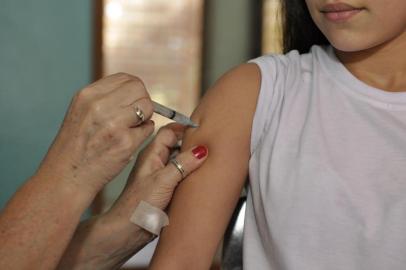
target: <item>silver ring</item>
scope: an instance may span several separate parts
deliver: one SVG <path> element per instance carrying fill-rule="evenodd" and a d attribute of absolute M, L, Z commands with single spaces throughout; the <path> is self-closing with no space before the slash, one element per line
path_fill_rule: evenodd
<path fill-rule="evenodd" d="M 143 121 L 144 123 L 145 117 L 145 116 L 142 110 L 137 106 L 135 108 L 135 113 L 142 123 Z"/>
<path fill-rule="evenodd" d="M 181 174 L 182 176 L 182 180 L 185 176 L 185 171 L 182 165 L 174 158 L 173 157 L 170 161 L 176 168 Z"/>

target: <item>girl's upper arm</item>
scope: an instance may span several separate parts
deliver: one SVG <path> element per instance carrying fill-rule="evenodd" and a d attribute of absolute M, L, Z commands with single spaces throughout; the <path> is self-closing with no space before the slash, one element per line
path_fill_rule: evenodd
<path fill-rule="evenodd" d="M 196 145 L 204 145 L 208 147 L 209 155 L 203 166 L 191 174 L 178 186 L 171 203 L 169 211 L 170 225 L 163 230 L 151 264 L 151 269 L 209 269 L 217 247 L 223 235 L 247 177 L 250 152 L 250 143 L 251 127 L 260 86 L 260 70 L 255 64 L 244 64 L 225 74 L 208 92 L 192 116 L 193 120 L 199 124 L 199 128 L 188 130 L 182 146 L 186 148 Z"/>

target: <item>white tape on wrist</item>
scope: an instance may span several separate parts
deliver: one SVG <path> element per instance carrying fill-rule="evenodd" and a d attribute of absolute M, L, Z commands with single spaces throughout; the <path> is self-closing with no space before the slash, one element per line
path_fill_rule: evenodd
<path fill-rule="evenodd" d="M 140 202 L 130 218 L 130 221 L 155 235 L 159 235 L 162 227 L 169 225 L 169 219 L 166 213 L 160 209 L 155 207 L 144 201 L 140 201 Z"/>

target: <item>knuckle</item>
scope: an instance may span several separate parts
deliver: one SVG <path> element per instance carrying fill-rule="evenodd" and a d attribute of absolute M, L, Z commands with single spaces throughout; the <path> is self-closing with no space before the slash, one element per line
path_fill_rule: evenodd
<path fill-rule="evenodd" d="M 169 146 L 176 146 L 179 139 L 175 131 L 168 127 L 163 127 L 161 131 L 160 138 L 160 140 L 164 142 L 164 144 L 165 144 Z"/>
<path fill-rule="evenodd" d="M 139 78 L 132 75 L 128 82 L 132 86 L 131 88 L 133 92 L 142 97 L 149 97 L 149 95 L 147 91 L 146 90 L 144 82 Z"/>
<path fill-rule="evenodd" d="M 145 89 L 143 81 L 138 77 L 124 72 L 120 72 L 113 75 L 114 76 L 128 83 L 132 83 L 137 85 L 137 88 L 141 88 Z"/>
<path fill-rule="evenodd" d="M 118 130 L 118 126 L 116 122 L 112 120 L 111 120 L 107 122 L 106 123 L 105 125 L 109 133 L 115 134 L 119 132 Z"/>
<path fill-rule="evenodd" d="M 87 87 L 81 90 L 76 92 L 74 96 L 74 100 L 77 102 L 85 102 L 89 100 L 90 99 L 90 95 L 91 89 Z"/>
<path fill-rule="evenodd" d="M 177 141 L 177 137 L 174 131 L 169 128 L 163 127 L 159 130 L 157 137 L 164 139 L 169 142 L 174 143 Z"/>
<path fill-rule="evenodd" d="M 91 113 L 95 115 L 98 115 L 102 113 L 103 112 L 103 108 L 102 108 L 103 106 L 100 101 L 94 101 L 89 105 L 90 109 L 89 107 Z"/>
<path fill-rule="evenodd" d="M 124 72 L 120 72 L 113 75 L 113 76 L 119 79 L 127 80 L 131 80 L 131 77 L 133 77 L 129 74 Z"/>
<path fill-rule="evenodd" d="M 165 165 L 161 158 L 157 155 L 152 155 L 154 156 L 150 157 L 151 167 L 154 168 L 156 169 L 154 170 L 159 170 L 164 168 L 165 166 Z"/>
<path fill-rule="evenodd" d="M 143 86 L 144 84 L 142 80 L 137 76 L 132 75 L 128 74 L 129 78 L 129 80 L 130 80 L 134 83 L 141 84 Z"/>

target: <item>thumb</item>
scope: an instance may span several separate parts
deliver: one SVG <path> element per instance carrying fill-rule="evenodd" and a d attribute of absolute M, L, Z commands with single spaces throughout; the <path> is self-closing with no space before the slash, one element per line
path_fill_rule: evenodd
<path fill-rule="evenodd" d="M 200 145 L 189 149 L 179 154 L 174 158 L 170 160 L 166 166 L 162 169 L 160 173 L 162 180 L 170 183 L 175 186 L 182 180 L 195 170 L 201 166 L 206 159 L 208 155 L 208 149 L 204 146 Z"/>

